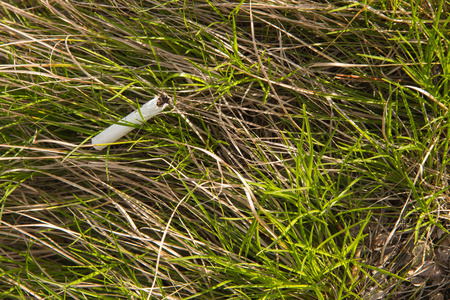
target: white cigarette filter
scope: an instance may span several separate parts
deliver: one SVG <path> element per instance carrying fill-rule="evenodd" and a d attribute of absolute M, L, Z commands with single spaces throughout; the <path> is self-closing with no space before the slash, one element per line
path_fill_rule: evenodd
<path fill-rule="evenodd" d="M 113 143 L 134 129 L 130 123 L 140 125 L 147 120 L 159 113 L 163 111 L 167 106 L 170 99 L 165 93 L 157 96 L 142 106 L 141 105 L 140 110 L 136 110 L 125 117 L 117 124 L 113 124 L 103 131 L 94 137 L 92 140 L 93 147 L 97 150 L 101 150 L 108 146 L 107 144 Z"/>

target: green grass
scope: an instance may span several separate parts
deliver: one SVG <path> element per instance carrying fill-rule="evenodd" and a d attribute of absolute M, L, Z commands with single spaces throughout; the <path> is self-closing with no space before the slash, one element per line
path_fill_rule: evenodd
<path fill-rule="evenodd" d="M 1 1 L 0 44 L 0 299 L 444 299 L 450 296 L 447 283 L 448 261 L 449 138 L 449 1 L 296 2 L 160 1 L 6 1 Z M 101 152 L 92 149 L 90 138 L 163 91 L 173 99 L 171 107 Z"/>

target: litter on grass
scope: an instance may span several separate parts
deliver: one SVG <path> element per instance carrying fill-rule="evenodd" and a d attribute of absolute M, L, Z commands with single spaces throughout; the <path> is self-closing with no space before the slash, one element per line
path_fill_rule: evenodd
<path fill-rule="evenodd" d="M 140 125 L 147 120 L 161 112 L 166 108 L 170 99 L 164 92 L 151 100 L 142 106 L 122 119 L 119 123 L 111 125 L 106 129 L 94 137 L 92 140 L 93 147 L 97 150 L 101 150 L 108 146 L 108 144 L 113 143 L 134 129 L 132 126 L 132 124 Z"/>

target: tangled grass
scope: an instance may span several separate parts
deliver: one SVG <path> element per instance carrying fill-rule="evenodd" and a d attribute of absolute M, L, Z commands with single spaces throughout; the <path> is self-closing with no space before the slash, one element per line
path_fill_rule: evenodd
<path fill-rule="evenodd" d="M 0 60 L 2 89 L 0 96 L 0 179 L 1 191 L 0 296 L 6 299 L 348 299 L 443 299 L 450 296 L 447 285 L 450 242 L 448 235 L 449 165 L 449 54 L 449 1 L 261 1 L 112 1 L 1 1 Z M 89 143 L 92 137 L 162 91 L 173 99 L 171 108 L 103 151 L 95 151 Z"/>

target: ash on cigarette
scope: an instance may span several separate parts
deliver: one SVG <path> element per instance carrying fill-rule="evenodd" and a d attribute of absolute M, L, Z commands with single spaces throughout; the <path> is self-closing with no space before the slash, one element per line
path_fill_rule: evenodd
<path fill-rule="evenodd" d="M 164 104 L 168 103 L 170 99 L 168 95 L 164 93 L 162 93 L 159 97 L 156 104 L 158 107 L 162 107 Z"/>

